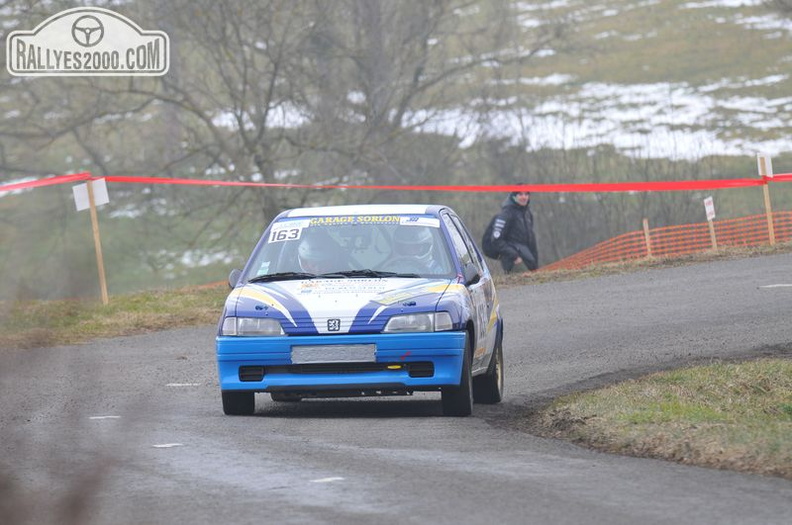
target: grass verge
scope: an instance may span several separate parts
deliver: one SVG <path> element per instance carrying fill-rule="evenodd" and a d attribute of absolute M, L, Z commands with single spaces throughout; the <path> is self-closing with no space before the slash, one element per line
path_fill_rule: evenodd
<path fill-rule="evenodd" d="M 759 359 L 740 363 L 718 363 L 653 374 L 590 392 L 572 394 L 557 399 L 538 415 L 538 427 L 543 435 L 561 438 L 603 451 L 640 457 L 651 457 L 694 465 L 771 475 L 792 479 L 792 359 Z"/>
<path fill-rule="evenodd" d="M 150 291 L 111 297 L 108 306 L 98 301 L 72 300 L 44 301 L 0 302 L 0 350 L 32 348 L 81 343 L 95 339 L 138 334 L 174 328 L 212 324 L 218 321 L 224 302 L 229 290 L 226 284 L 169 290 Z"/>

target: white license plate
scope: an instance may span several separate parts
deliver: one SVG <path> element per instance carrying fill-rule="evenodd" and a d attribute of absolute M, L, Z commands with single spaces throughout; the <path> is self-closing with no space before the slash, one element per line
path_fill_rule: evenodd
<path fill-rule="evenodd" d="M 354 362 L 376 362 L 376 344 L 359 344 L 357 345 L 310 345 L 292 346 L 291 355 L 292 364 L 321 363 Z"/>

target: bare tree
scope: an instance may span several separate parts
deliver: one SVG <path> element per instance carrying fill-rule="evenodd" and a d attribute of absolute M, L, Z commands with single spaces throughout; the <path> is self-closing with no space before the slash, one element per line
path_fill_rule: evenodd
<path fill-rule="evenodd" d="M 772 9 L 776 10 L 781 13 L 785 15 L 792 15 L 792 0 L 766 0 L 765 4 Z"/>
<path fill-rule="evenodd" d="M 507 47 L 508 39 L 517 36 L 511 3 L 493 7 L 489 2 L 449 0 L 386 2 L 379 0 L 339 0 L 334 2 L 274 0 L 253 5 L 232 0 L 169 3 L 160 9 L 180 47 L 179 62 L 203 65 L 198 75 L 181 66 L 178 75 L 167 75 L 157 86 L 138 81 L 125 92 L 178 108 L 190 158 L 202 157 L 213 162 L 207 171 L 216 176 L 244 181 L 314 183 L 374 183 L 447 182 L 456 179 L 453 169 L 459 154 L 455 130 L 442 127 L 449 122 L 448 113 L 478 115 L 467 107 L 469 92 L 476 92 L 493 70 L 526 62 L 534 52 L 560 36 L 560 31 L 543 31 L 526 45 Z M 325 200 L 331 197 L 305 192 L 271 190 L 259 193 L 256 208 L 265 220 L 284 207 Z M 236 192 L 227 203 L 237 210 L 251 209 L 247 192 Z"/>
<path fill-rule="evenodd" d="M 7 177 L 88 170 L 98 175 L 144 175 L 270 183 L 478 183 L 481 174 L 469 171 L 460 144 L 466 133 L 465 123 L 486 120 L 489 102 L 503 94 L 498 80 L 504 76 L 519 77 L 524 63 L 563 34 L 554 27 L 534 29 L 519 26 L 515 4 L 467 0 L 407 0 L 399 2 L 376 0 L 269 0 L 253 3 L 237 0 L 156 1 L 151 4 L 110 5 L 145 26 L 166 29 L 172 44 L 171 71 L 162 78 L 70 79 L 8 79 L 0 88 L 16 111 L 0 125 L 0 165 Z M 115 204 L 117 213 L 135 215 L 129 235 L 109 240 L 116 256 L 139 260 L 156 274 L 168 272 L 174 256 L 156 250 L 140 251 L 134 237 L 185 250 L 210 245 L 219 252 L 239 244 L 234 237 L 259 230 L 279 209 L 306 204 L 321 204 L 341 198 L 377 201 L 393 196 L 273 188 L 200 191 L 152 184 L 113 188 L 126 204 Z M 32 27 L 59 8 L 18 1 L 20 27 Z M 412 194 L 409 199 L 428 199 L 426 195 Z"/>

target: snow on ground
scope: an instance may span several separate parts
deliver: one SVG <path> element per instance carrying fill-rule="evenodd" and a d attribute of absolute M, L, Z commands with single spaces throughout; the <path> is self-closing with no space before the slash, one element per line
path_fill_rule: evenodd
<path fill-rule="evenodd" d="M 530 149 L 546 148 L 561 149 L 583 148 L 610 143 L 627 154 L 648 158 L 695 159 L 710 155 L 753 155 L 760 153 L 775 155 L 792 151 L 792 139 L 789 135 L 789 124 L 792 120 L 792 96 L 770 100 L 760 97 L 739 95 L 723 96 L 723 91 L 752 85 L 767 85 L 789 81 L 789 75 L 775 75 L 749 82 L 739 79 L 727 79 L 702 89 L 679 83 L 619 85 L 600 83 L 586 83 L 576 92 L 545 98 L 533 107 L 520 107 L 513 98 L 511 107 L 505 108 L 496 102 L 488 101 L 488 106 L 497 108 L 483 115 L 468 109 L 447 110 L 430 115 L 424 112 L 412 115 L 412 123 L 427 132 L 435 132 L 459 137 L 462 147 L 468 147 L 481 138 L 509 138 L 516 144 L 521 143 Z M 762 130 L 778 137 L 760 141 L 731 135 L 728 131 L 733 127 L 748 127 Z M 557 83 L 558 78 L 548 79 L 548 84 Z M 531 83 L 542 83 L 536 79 L 531 79 Z"/>

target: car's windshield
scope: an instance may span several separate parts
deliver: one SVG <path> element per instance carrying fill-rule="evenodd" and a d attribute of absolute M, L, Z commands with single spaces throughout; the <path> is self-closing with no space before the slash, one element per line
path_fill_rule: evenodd
<path fill-rule="evenodd" d="M 273 223 L 251 258 L 243 278 L 247 280 L 269 280 L 265 276 L 283 274 L 285 278 L 301 278 L 305 276 L 324 276 L 335 278 L 405 276 L 420 277 L 453 277 L 456 273 L 439 220 L 434 217 L 419 215 L 359 215 L 294 218 L 285 218 Z"/>

